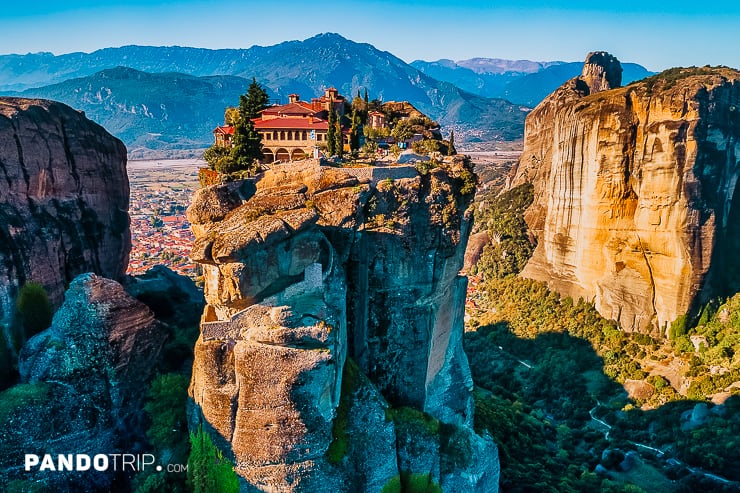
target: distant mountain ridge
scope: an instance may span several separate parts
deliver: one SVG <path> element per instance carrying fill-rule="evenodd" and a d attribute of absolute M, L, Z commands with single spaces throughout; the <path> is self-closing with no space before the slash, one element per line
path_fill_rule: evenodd
<path fill-rule="evenodd" d="M 20 92 L 23 97 L 52 99 L 84 111 L 87 116 L 97 122 L 125 142 L 130 152 L 138 148 L 161 149 L 202 148 L 212 140 L 211 132 L 214 126 L 222 122 L 225 106 L 235 105 L 249 83 L 248 79 L 232 76 L 215 76 L 199 77 L 176 73 L 149 73 L 126 67 L 118 67 L 104 70 L 89 76 L 71 79 L 52 85 Z"/>
<path fill-rule="evenodd" d="M 464 90 L 485 97 L 506 99 L 514 103 L 530 106 L 535 106 L 565 81 L 580 74 L 583 63 L 558 61 L 548 62 L 537 62 L 526 60 L 505 60 L 493 58 L 474 58 L 467 60 L 455 61 L 444 59 L 430 62 L 421 60 L 413 61 L 411 65 L 426 74 L 436 79 L 454 84 Z M 623 85 L 655 74 L 641 65 L 630 63 L 623 63 Z"/>
<path fill-rule="evenodd" d="M 418 109 L 441 123 L 446 133 L 454 129 L 459 142 L 518 139 L 523 136 L 524 119 L 528 110 L 566 80 L 580 74 L 581 62 L 542 62 L 480 58 L 459 61 L 445 60 L 407 63 L 388 52 L 379 50 L 369 44 L 351 41 L 337 34 L 326 33 L 301 41 L 288 41 L 272 46 L 254 46 L 248 49 L 210 49 L 173 46 L 168 47 L 130 46 L 97 50 L 91 53 L 0 55 L 0 93 L 59 100 L 85 112 L 125 142 L 129 148 L 170 149 L 205 147 L 211 142 L 211 129 L 221 122 L 224 106 L 235 105 L 253 76 L 269 89 L 271 97 L 286 102 L 288 94 L 297 93 L 306 99 L 319 95 L 331 85 L 350 98 L 367 88 L 371 98 L 411 102 Z M 623 63 L 625 84 L 651 74 L 639 65 Z"/>
<path fill-rule="evenodd" d="M 368 44 L 354 42 L 336 34 L 321 34 L 303 41 L 290 41 L 267 47 L 256 46 L 243 50 L 212 50 L 196 48 L 130 46 L 56 56 L 48 53 L 0 56 L 0 88 L 17 95 L 43 97 L 60 100 L 86 112 L 131 146 L 144 144 L 156 148 L 209 144 L 211 128 L 222 121 L 223 106 L 237 104 L 239 94 L 246 90 L 247 82 L 235 93 L 236 79 L 223 79 L 220 86 L 213 80 L 200 80 L 211 88 L 192 89 L 197 78 L 234 76 L 257 80 L 271 90 L 274 97 L 285 100 L 290 93 L 299 93 L 304 99 L 316 96 L 332 85 L 349 98 L 366 88 L 371 97 L 385 100 L 407 100 L 424 113 L 439 121 L 447 131 L 454 129 L 459 139 L 506 140 L 521 138 L 527 108 L 499 99 L 482 97 L 462 90 L 449 82 L 439 81 L 422 73 L 388 52 L 381 51 Z M 193 116 L 174 123 L 170 112 L 167 119 L 152 109 L 162 105 L 196 109 L 203 121 Z M 154 116 L 135 118 L 131 109 L 144 107 Z M 120 66 L 136 70 L 138 75 L 122 71 L 106 72 Z M 180 81 L 167 90 L 167 78 Z M 96 95 L 109 94 L 105 103 Z M 144 77 L 143 73 L 157 73 L 158 77 Z"/>

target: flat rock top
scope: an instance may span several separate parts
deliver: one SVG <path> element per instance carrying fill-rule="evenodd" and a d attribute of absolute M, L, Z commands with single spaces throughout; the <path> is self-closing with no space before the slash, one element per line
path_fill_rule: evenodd
<path fill-rule="evenodd" d="M 10 117 L 16 114 L 20 111 L 28 110 L 31 106 L 36 106 L 48 109 L 53 106 L 58 106 L 67 107 L 66 105 L 54 101 L 42 99 L 34 99 L 11 97 L 0 97 L 0 113 L 4 116 Z"/>

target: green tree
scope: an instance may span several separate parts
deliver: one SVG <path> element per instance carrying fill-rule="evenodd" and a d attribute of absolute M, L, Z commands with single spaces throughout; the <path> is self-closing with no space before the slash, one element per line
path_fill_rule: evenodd
<path fill-rule="evenodd" d="M 450 133 L 449 141 L 448 146 L 448 150 L 447 155 L 450 156 L 456 155 L 457 153 L 454 143 L 454 131 L 453 129 Z"/>
<path fill-rule="evenodd" d="M 146 434 L 151 444 L 159 450 L 174 449 L 184 441 L 184 426 L 186 422 L 186 413 L 188 378 L 176 373 L 167 373 L 156 377 L 152 382 L 147 395 L 147 402 L 143 408 L 150 416 L 151 424 Z"/>
<path fill-rule="evenodd" d="M 20 290 L 16 302 L 16 308 L 21 320 L 23 326 L 25 339 L 27 339 L 47 328 L 51 325 L 53 314 L 53 307 L 50 302 L 45 289 L 40 283 L 32 282 L 27 282 Z"/>
<path fill-rule="evenodd" d="M 239 109 L 239 118 L 234 128 L 233 145 L 231 152 L 231 161 L 221 173 L 226 173 L 245 170 L 252 172 L 257 170 L 256 164 L 263 157 L 261 137 L 254 127 L 253 119 L 259 117 L 261 111 L 265 109 L 269 100 L 267 93 L 254 77 L 246 93 L 240 96 Z"/>
<path fill-rule="evenodd" d="M 341 122 L 341 118 L 335 110 L 334 112 L 334 127 L 335 125 L 334 137 L 335 141 L 334 146 L 336 155 L 341 159 L 343 157 L 344 149 L 344 139 Z"/>
<path fill-rule="evenodd" d="M 239 107 L 227 107 L 224 114 L 224 121 L 225 125 L 229 125 L 231 126 L 235 125 L 238 121 L 239 117 Z"/>
<path fill-rule="evenodd" d="M 260 117 L 260 112 L 268 106 L 269 100 L 269 96 L 263 87 L 253 77 L 253 80 L 249 86 L 246 94 L 240 96 L 239 107 L 239 119 L 251 119 Z"/>
<path fill-rule="evenodd" d="M 391 132 L 391 136 L 398 141 L 404 141 L 409 139 L 413 137 L 415 132 L 412 124 L 410 120 L 403 120 L 398 122 Z"/>
<path fill-rule="evenodd" d="M 360 137 L 362 130 L 361 116 L 359 112 L 353 109 L 351 120 L 350 135 L 350 150 L 354 156 L 359 151 L 360 145 Z"/>
<path fill-rule="evenodd" d="M 201 427 L 197 433 L 190 433 L 191 451 L 188 460 L 188 481 L 193 489 L 193 493 L 210 493 L 214 492 L 229 493 L 239 493 L 239 481 L 231 463 L 224 458 L 222 453 L 213 443 L 210 437 Z"/>
<path fill-rule="evenodd" d="M 336 131 L 337 115 L 333 107 L 329 110 L 328 119 L 328 128 L 326 136 L 327 152 L 329 156 L 334 156 L 338 154 L 338 151 L 336 147 Z"/>

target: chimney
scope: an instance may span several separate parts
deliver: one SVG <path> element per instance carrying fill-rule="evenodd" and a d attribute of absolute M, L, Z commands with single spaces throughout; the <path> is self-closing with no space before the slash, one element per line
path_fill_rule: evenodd
<path fill-rule="evenodd" d="M 299 95 L 295 93 L 288 95 L 289 101 L 289 103 L 297 103 L 300 99 Z"/>

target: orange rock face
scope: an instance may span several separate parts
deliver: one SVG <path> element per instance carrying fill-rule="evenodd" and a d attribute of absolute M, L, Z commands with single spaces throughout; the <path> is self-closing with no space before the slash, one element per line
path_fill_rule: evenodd
<path fill-rule="evenodd" d="M 534 183 L 534 201 L 525 218 L 538 239 L 536 250 L 522 275 L 547 282 L 554 289 L 566 295 L 593 300 L 601 315 L 618 321 L 623 330 L 663 332 L 671 322 L 716 294 L 730 288 L 735 270 L 732 252 L 738 244 L 735 187 L 740 171 L 740 72 L 728 69 L 678 69 L 623 87 L 600 91 L 604 84 L 593 83 L 595 68 L 587 63 L 583 76 L 567 82 L 535 108 L 527 118 L 524 149 L 512 184 Z"/>
<path fill-rule="evenodd" d="M 204 267 L 206 306 L 197 343 L 190 393 L 195 405 L 190 417 L 194 427 L 202 423 L 225 453 L 234 459 L 237 473 L 257 490 L 290 492 L 335 491 L 380 491 L 403 468 L 424 471 L 449 490 L 495 491 L 499 480 L 495 444 L 472 433 L 472 379 L 462 347 L 463 319 L 466 279 L 459 275 L 471 217 L 466 211 L 473 194 L 460 194 L 467 163 L 451 161 L 421 176 L 413 167 L 336 169 L 310 161 L 296 165 L 280 165 L 254 179 L 214 186 L 198 191 L 188 212 L 196 237 L 191 257 Z M 384 414 L 388 406 L 410 406 L 458 427 L 478 457 L 466 471 L 442 471 L 438 441 L 426 462 L 402 461 L 393 424 Z"/>

